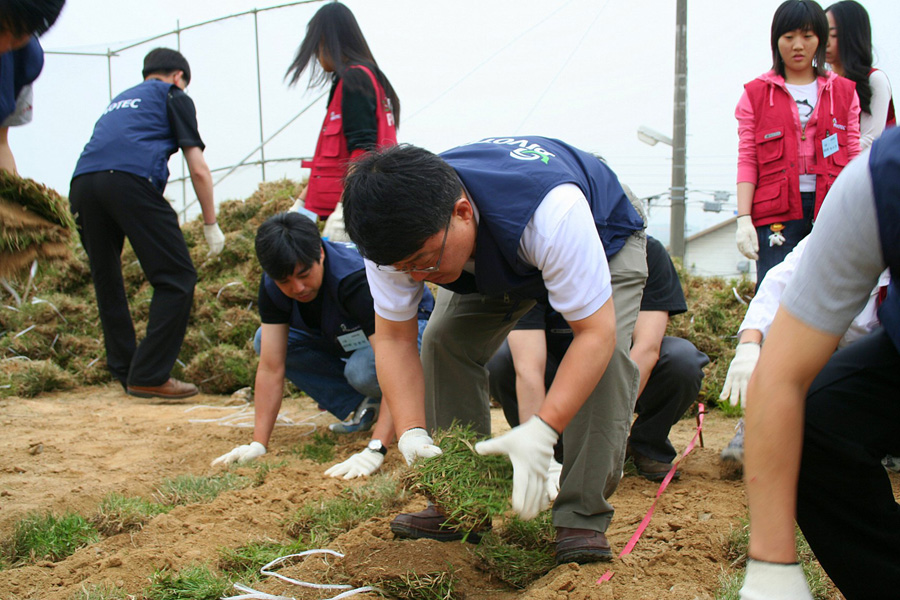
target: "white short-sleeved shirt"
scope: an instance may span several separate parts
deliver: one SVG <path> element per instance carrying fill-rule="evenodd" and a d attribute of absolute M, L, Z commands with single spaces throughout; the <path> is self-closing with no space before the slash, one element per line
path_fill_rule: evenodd
<path fill-rule="evenodd" d="M 519 259 L 541 271 L 551 306 L 570 321 L 586 318 L 598 310 L 613 295 L 608 263 L 587 199 L 576 185 L 567 183 L 558 186 L 549 191 L 524 230 L 518 249 Z M 366 260 L 367 275 L 377 314 L 388 321 L 404 321 L 414 318 L 424 285 L 405 274 L 379 271 L 371 261 Z M 475 201 L 476 222 L 480 218 Z"/>
<path fill-rule="evenodd" d="M 740 326 L 738 335 L 745 330 L 756 330 L 762 332 L 763 338 L 767 336 L 787 283 L 791 280 L 804 253 L 809 236 L 807 236 L 793 249 L 783 261 L 768 271 L 750 305 Z M 879 288 L 890 283 L 890 271 L 884 270 L 879 278 L 878 285 L 873 289 L 863 310 L 855 317 L 839 343 L 840 348 L 862 337 L 880 325 L 877 313 Z"/>
<path fill-rule="evenodd" d="M 836 179 L 817 217 L 816 223 L 794 276 L 787 285 L 782 298 L 782 305 L 793 315 L 809 326 L 833 335 L 842 336 L 870 298 L 870 294 L 885 266 L 881 247 L 867 150 L 854 159 Z"/>

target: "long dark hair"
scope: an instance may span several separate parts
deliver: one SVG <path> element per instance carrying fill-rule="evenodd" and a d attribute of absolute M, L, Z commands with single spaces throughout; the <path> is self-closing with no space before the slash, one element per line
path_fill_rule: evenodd
<path fill-rule="evenodd" d="M 319 9 L 307 25 L 307 31 L 285 76 L 291 86 L 295 85 L 305 70 L 310 66 L 310 77 L 309 88 L 321 86 L 331 79 L 318 63 L 317 57 L 320 46 L 333 63 L 334 76 L 343 80 L 345 86 L 349 89 L 366 92 L 370 89 L 369 80 L 365 74 L 349 67 L 353 65 L 361 65 L 370 69 L 376 77 L 390 100 L 395 123 L 399 126 L 400 118 L 400 101 L 389 81 L 379 68 L 364 37 L 355 17 L 348 7 L 338 2 L 330 2 Z"/>
<path fill-rule="evenodd" d="M 868 80 L 873 61 L 870 19 L 864 7 L 853 0 L 843 0 L 828 7 L 825 12 L 831 12 L 838 33 L 838 52 L 845 77 L 855 82 L 861 110 L 870 114 L 872 92 Z"/>
<path fill-rule="evenodd" d="M 779 6 L 773 18 L 770 39 L 773 58 L 773 70 L 781 76 L 785 76 L 784 63 L 778 48 L 778 42 L 781 36 L 794 30 L 811 31 L 817 36 L 819 42 L 815 57 L 814 65 L 817 76 L 825 76 L 825 54 L 827 45 L 829 28 L 827 18 L 821 6 L 813 0 L 787 0 Z"/>

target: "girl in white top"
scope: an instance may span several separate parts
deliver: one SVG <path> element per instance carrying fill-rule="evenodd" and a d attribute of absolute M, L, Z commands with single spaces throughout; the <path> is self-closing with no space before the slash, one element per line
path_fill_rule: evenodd
<path fill-rule="evenodd" d="M 826 61 L 835 73 L 855 82 L 860 105 L 860 150 L 868 148 L 881 134 L 887 126 L 893 126 L 895 122 L 890 82 L 884 72 L 872 68 L 873 60 L 870 19 L 864 7 L 854 0 L 843 0 L 828 7 L 825 12 L 829 23 L 829 36 L 826 51 Z"/>

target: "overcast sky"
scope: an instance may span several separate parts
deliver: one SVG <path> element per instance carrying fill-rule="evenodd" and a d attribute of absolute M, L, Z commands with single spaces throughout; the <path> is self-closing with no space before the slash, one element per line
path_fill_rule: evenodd
<path fill-rule="evenodd" d="M 675 0 L 452 0 L 348 0 L 378 62 L 398 92 L 403 107 L 399 139 L 437 152 L 483 136 L 537 134 L 559 138 L 587 150 L 603 154 L 622 180 L 641 197 L 667 193 L 671 177 L 671 147 L 660 144 L 652 147 L 637 141 L 636 130 L 641 125 L 672 135 Z M 770 67 L 769 28 L 779 0 L 732 1 L 688 0 L 688 234 L 694 233 L 733 213 L 734 204 L 716 216 L 699 210 L 717 189 L 734 194 L 737 135 L 733 113 L 744 84 Z M 95 122 L 109 100 L 110 70 L 113 96 L 140 81 L 141 59 L 153 46 L 178 46 L 175 34 L 119 52 L 115 57 L 49 55 L 35 89 L 34 123 L 11 130 L 10 138 L 20 172 L 67 194 L 70 175 Z M 196 103 L 208 163 L 215 170 L 243 160 L 260 142 L 253 14 L 182 32 L 179 45 L 192 66 L 193 78 L 188 91 Z M 283 1 L 69 0 L 57 24 L 41 39 L 45 50 L 107 53 L 177 29 L 247 11 L 279 6 Z M 283 78 L 310 18 L 322 2 L 258 12 L 264 137 L 268 138 L 310 104 L 320 92 L 306 90 L 306 76 L 295 88 L 287 88 Z M 900 3 L 895 0 L 863 1 L 872 19 L 876 64 L 900 87 Z M 312 155 L 325 110 L 323 98 L 266 146 L 266 159 Z M 248 197 L 262 178 L 259 167 L 246 167 L 216 185 L 216 201 Z M 668 237 L 668 200 L 651 211 L 651 232 L 665 241 Z M 267 165 L 266 179 L 303 177 L 298 162 Z M 182 206 L 181 184 L 171 183 L 165 194 Z M 174 177 L 181 175 L 180 159 L 169 163 Z M 188 184 L 188 202 L 195 198 Z"/>

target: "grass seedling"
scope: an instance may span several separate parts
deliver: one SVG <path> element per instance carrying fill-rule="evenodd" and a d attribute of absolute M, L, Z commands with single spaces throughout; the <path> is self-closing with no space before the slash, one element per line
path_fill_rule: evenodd
<path fill-rule="evenodd" d="M 248 478 L 227 471 L 213 476 L 182 475 L 175 478 L 165 480 L 154 495 L 160 504 L 175 506 L 213 501 L 222 492 L 245 487 L 251 483 Z"/>
<path fill-rule="evenodd" d="M 330 462 L 334 460 L 336 440 L 334 436 L 329 433 L 323 433 L 315 432 L 308 443 L 296 447 L 290 451 L 301 458 L 311 460 L 320 464 Z"/>
<path fill-rule="evenodd" d="M 101 584 L 99 585 L 93 585 L 87 589 L 83 584 L 81 590 L 70 596 L 69 600 L 126 600 L 134 597 L 129 595 L 125 590 L 116 586 L 109 584 Z"/>
<path fill-rule="evenodd" d="M 85 518 L 73 513 L 67 513 L 61 516 L 50 513 L 29 515 L 15 524 L 14 532 L 9 540 L 3 544 L 5 553 L 13 567 L 42 560 L 58 561 L 69 556 L 79 549 L 99 540 L 98 532 Z"/>
<path fill-rule="evenodd" d="M 482 569 L 515 588 L 522 589 L 547 573 L 556 566 L 554 552 L 555 530 L 552 524 L 549 511 L 545 511 L 538 518 L 526 521 L 514 517 L 504 523 L 502 530 L 494 530 L 483 537 L 475 552 L 483 562 Z"/>
<path fill-rule="evenodd" d="M 286 466 L 287 463 L 286 459 L 274 462 L 260 461 L 255 461 L 252 466 L 254 470 L 253 481 L 253 486 L 258 487 L 262 485 L 271 471 Z"/>
<path fill-rule="evenodd" d="M 444 511 L 448 516 L 461 524 L 464 529 L 473 530 L 508 510 L 512 486 L 512 466 L 506 456 L 482 456 L 475 453 L 474 448 L 477 436 L 471 429 L 454 426 L 447 430 L 436 432 L 434 442 L 444 451 L 441 455 L 428 460 L 418 461 L 403 479 L 404 483 L 410 491 L 421 492 Z"/>
<path fill-rule="evenodd" d="M 365 486 L 344 488 L 340 497 L 303 506 L 288 524 L 288 534 L 309 541 L 309 543 L 326 544 L 342 533 L 373 517 L 386 515 L 405 501 L 405 497 L 398 488 L 397 482 L 384 475 L 373 476 Z"/>
<path fill-rule="evenodd" d="M 223 572 L 228 574 L 235 579 L 243 582 L 259 580 L 261 567 L 280 557 L 299 553 L 309 549 L 308 545 L 298 540 L 289 544 L 282 544 L 271 541 L 259 541 L 233 549 L 223 548 L 219 550 L 218 568 Z"/>
<path fill-rule="evenodd" d="M 155 572 L 151 578 L 151 583 L 145 593 L 147 600 L 220 600 L 231 588 L 231 583 L 225 578 L 215 574 L 206 566 L 195 565 L 181 569 L 176 574 L 167 569 Z"/>
<path fill-rule="evenodd" d="M 377 587 L 383 590 L 389 597 L 413 600 L 453 600 L 464 597 L 456 592 L 455 588 L 457 580 L 452 571 L 452 566 L 448 565 L 448 571 L 418 574 L 409 572 L 396 579 L 385 579 L 377 581 Z"/>
<path fill-rule="evenodd" d="M 127 497 L 117 493 L 112 493 L 101 499 L 97 514 L 93 517 L 92 521 L 102 535 L 110 536 L 140 528 L 155 516 L 169 511 L 172 507 L 143 499 L 138 497 Z"/>

